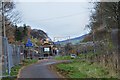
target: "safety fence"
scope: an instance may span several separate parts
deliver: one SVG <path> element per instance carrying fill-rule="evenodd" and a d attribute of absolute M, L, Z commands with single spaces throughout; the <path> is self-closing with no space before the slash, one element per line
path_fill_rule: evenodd
<path fill-rule="evenodd" d="M 20 64 L 20 63 L 24 58 L 23 51 L 24 53 L 24 47 L 21 45 L 17 45 L 9 44 L 7 38 L 2 38 L 2 73 L 4 77 L 6 73 L 7 74 L 9 75 L 11 71 L 11 68 L 15 66 L 16 65 Z"/>

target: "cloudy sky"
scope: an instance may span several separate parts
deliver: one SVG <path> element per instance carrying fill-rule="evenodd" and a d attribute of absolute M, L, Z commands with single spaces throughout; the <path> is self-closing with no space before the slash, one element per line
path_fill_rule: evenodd
<path fill-rule="evenodd" d="M 19 1 L 21 2 L 17 2 L 16 6 L 17 8 L 20 12 L 22 16 L 22 21 L 28 25 L 29 25 L 33 28 L 31 29 L 40 29 L 45 31 L 52 40 L 53 40 L 54 37 L 65 37 L 70 36 L 72 38 L 80 36 L 89 32 L 89 30 L 84 28 L 87 23 L 88 25 L 90 13 L 90 9 L 87 8 L 93 8 L 93 5 L 86 1 L 87 2 L 27 2 Z M 66 38 L 62 38 L 60 39 L 64 39 Z"/>

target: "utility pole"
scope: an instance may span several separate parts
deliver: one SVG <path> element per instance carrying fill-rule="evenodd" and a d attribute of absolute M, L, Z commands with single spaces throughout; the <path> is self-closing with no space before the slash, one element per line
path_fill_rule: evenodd
<path fill-rule="evenodd" d="M 0 36 L 2 36 L 2 15 L 0 15 Z M 0 1 L 0 8 L 2 8 L 2 1 Z M 0 11 L 0 14 L 2 14 L 2 11 Z"/>
<path fill-rule="evenodd" d="M 4 34 L 3 32 L 4 35 L 2 36 L 6 37 L 6 31 L 5 26 L 5 22 L 4 9 L 4 1 L 2 1 L 2 24 L 3 30 Z"/>
<path fill-rule="evenodd" d="M 118 8 L 117 9 L 118 14 L 117 19 L 118 17 L 118 23 L 117 21 L 118 25 L 118 33 L 117 31 L 118 41 L 117 49 L 118 61 L 118 68 L 119 70 L 118 75 L 120 75 L 120 59 L 119 55 L 120 57 L 119 51 L 120 53 L 120 41 L 119 43 L 120 37 L 120 33 L 119 35 L 120 31 L 120 0 L 117 4 Z M 119 78 L 120 78 L 120 77 L 119 76 Z"/>
<path fill-rule="evenodd" d="M 0 67 L 2 67 L 2 16 L 0 15 Z M 2 68 L 0 68 L 0 76 L 2 76 Z M 2 1 L 0 1 L 0 8 L 2 8 Z M 2 14 L 1 12 L 0 10 L 0 14 Z M 1 80 L 1 77 L 0 79 Z"/>

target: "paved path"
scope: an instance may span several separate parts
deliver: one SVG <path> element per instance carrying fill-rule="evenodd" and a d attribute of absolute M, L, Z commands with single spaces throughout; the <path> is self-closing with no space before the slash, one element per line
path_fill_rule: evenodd
<path fill-rule="evenodd" d="M 56 63 L 66 62 L 64 61 L 59 61 L 51 59 L 45 59 L 43 60 L 42 60 L 35 64 L 31 65 L 27 67 L 26 67 L 20 71 L 20 74 L 18 78 L 59 78 L 59 76 L 54 72 L 50 70 L 49 71 L 48 65 Z"/>

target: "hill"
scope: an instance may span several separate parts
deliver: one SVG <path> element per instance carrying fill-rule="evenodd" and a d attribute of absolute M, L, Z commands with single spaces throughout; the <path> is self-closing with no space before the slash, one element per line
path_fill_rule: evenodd
<path fill-rule="evenodd" d="M 55 42 L 55 44 L 59 44 L 64 45 L 67 43 L 72 43 L 74 45 L 81 42 L 87 35 L 86 33 L 85 35 L 84 35 L 77 37 L 67 40 L 59 41 Z"/>

